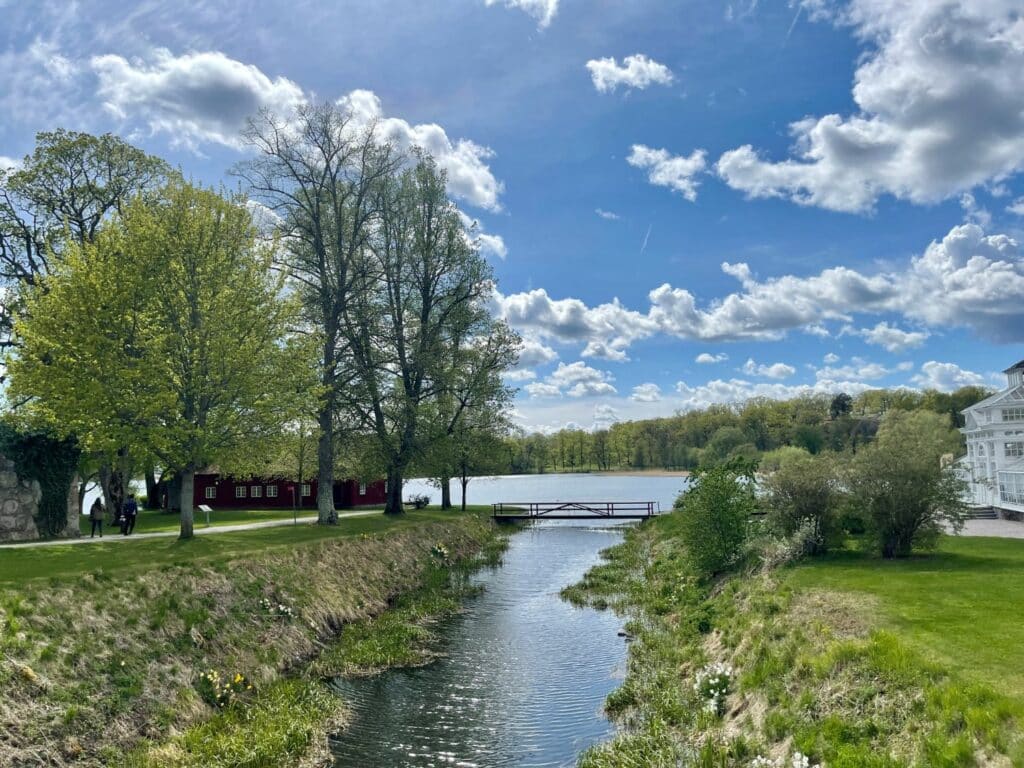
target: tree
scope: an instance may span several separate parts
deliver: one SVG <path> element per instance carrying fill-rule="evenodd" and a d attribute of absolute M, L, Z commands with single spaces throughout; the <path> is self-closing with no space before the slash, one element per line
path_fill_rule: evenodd
<path fill-rule="evenodd" d="M 945 525 L 959 531 L 967 513 L 963 498 L 964 484 L 952 466 L 941 466 L 941 456 L 959 449 L 959 435 L 950 428 L 947 417 L 927 411 L 907 412 L 892 409 L 884 418 L 874 441 L 858 452 L 849 463 L 845 479 L 854 505 L 862 510 L 884 558 L 907 557 L 915 547 L 926 548 L 933 546 Z"/>
<path fill-rule="evenodd" d="M 766 492 L 769 511 L 769 522 L 775 530 L 786 536 L 792 536 L 804 526 L 809 526 L 810 531 L 804 543 L 809 554 L 821 554 L 834 544 L 839 533 L 837 506 L 841 494 L 835 462 L 831 456 L 813 456 L 799 449 L 788 448 L 784 454 L 780 452 L 778 467 L 765 478 L 763 485 Z"/>
<path fill-rule="evenodd" d="M 243 136 L 258 155 L 235 171 L 246 181 L 250 195 L 268 208 L 274 218 L 281 245 L 275 252 L 276 266 L 287 274 L 302 301 L 305 322 L 319 337 L 320 398 L 317 415 L 318 519 L 321 524 L 335 524 L 338 518 L 334 507 L 333 490 L 340 393 L 349 386 L 351 375 L 345 364 L 351 360 L 342 327 L 356 277 L 354 265 L 379 220 L 381 198 L 376 188 L 397 170 L 401 160 L 387 143 L 379 141 L 373 126 L 359 128 L 348 110 L 333 103 L 304 105 L 283 118 L 266 111 L 250 122 Z"/>
<path fill-rule="evenodd" d="M 829 407 L 829 414 L 831 419 L 835 420 L 841 417 L 849 415 L 852 409 L 853 403 L 853 398 L 844 392 L 836 395 L 832 400 Z"/>
<path fill-rule="evenodd" d="M 180 477 L 181 538 L 192 537 L 192 500 L 194 471 L 207 463 L 242 464 L 286 422 L 294 405 L 295 384 L 289 379 L 288 352 L 283 342 L 291 304 L 280 300 L 280 281 L 270 275 L 268 251 L 257 244 L 250 215 L 242 203 L 180 182 L 171 182 L 157 202 L 138 198 L 115 221 L 100 229 L 94 243 L 68 243 L 66 258 L 27 299 L 27 314 L 15 326 L 25 345 L 10 362 L 13 390 L 32 397 L 31 411 L 58 433 L 77 435 L 84 445 L 111 460 L 124 456 L 139 460 L 156 459 Z"/>
<path fill-rule="evenodd" d="M 418 154 L 416 165 L 385 180 L 378 188 L 380 216 L 358 264 L 353 290 L 343 314 L 344 334 L 350 356 L 352 373 L 343 405 L 356 424 L 373 435 L 375 449 L 386 471 L 388 487 L 385 514 L 402 514 L 402 486 L 406 470 L 440 433 L 429 426 L 452 413 L 453 419 L 470 404 L 468 399 L 494 390 L 492 385 L 476 386 L 474 378 L 494 379 L 515 362 L 519 339 L 491 316 L 488 305 L 493 289 L 492 272 L 468 234 L 457 209 L 446 195 L 446 176 L 427 155 Z"/>
<path fill-rule="evenodd" d="M 735 459 L 727 463 L 708 469 L 699 470 L 694 474 L 691 487 L 676 500 L 675 512 L 679 517 L 681 535 L 693 566 L 700 575 L 709 578 L 725 571 L 738 561 L 748 536 L 750 515 L 757 509 L 757 501 L 754 495 L 754 471 L 757 464 L 741 459 Z"/>

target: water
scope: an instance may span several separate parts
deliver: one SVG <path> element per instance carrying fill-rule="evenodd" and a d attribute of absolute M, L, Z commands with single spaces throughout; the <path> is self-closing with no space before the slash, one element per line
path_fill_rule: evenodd
<path fill-rule="evenodd" d="M 687 483 L 687 478 L 680 476 L 662 477 L 650 475 L 610 475 L 577 473 L 572 474 L 521 475 L 475 478 L 468 483 L 467 500 L 469 504 L 490 504 L 499 502 L 554 501 L 657 501 L 664 511 L 671 509 L 673 502 Z M 405 498 L 421 493 L 430 496 L 434 504 L 440 502 L 440 490 L 425 480 L 411 480 L 406 483 L 403 490 Z M 461 488 L 458 480 L 452 480 L 452 500 L 455 505 L 461 504 Z"/>
<path fill-rule="evenodd" d="M 336 687 L 354 712 L 348 728 L 333 740 L 334 768 L 417 768 L 442 765 L 484 768 L 573 766 L 583 749 L 612 737 L 613 727 L 601 712 L 605 697 L 621 683 L 628 648 L 619 633 L 623 621 L 612 613 L 574 607 L 560 599 L 558 591 L 580 579 L 599 559 L 600 550 L 621 541 L 623 524 L 606 521 L 542 522 L 512 536 L 501 567 L 480 572 L 473 577 L 485 590 L 467 603 L 465 612 L 439 627 L 441 659 L 423 668 L 391 671 L 374 678 L 335 681 Z M 468 496 L 473 505 L 501 501 L 659 501 L 663 509 L 669 507 L 686 479 L 579 474 L 482 478 L 471 481 Z M 421 480 L 408 483 L 405 494 L 425 492 L 437 501 L 440 493 Z"/>

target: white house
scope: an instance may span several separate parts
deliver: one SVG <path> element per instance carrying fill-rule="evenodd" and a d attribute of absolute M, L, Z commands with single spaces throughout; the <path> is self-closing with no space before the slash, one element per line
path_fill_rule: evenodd
<path fill-rule="evenodd" d="M 1004 371 L 1008 378 L 1008 388 L 999 392 L 964 410 L 965 426 L 960 430 L 966 437 L 967 452 L 958 465 L 969 484 L 968 501 L 972 506 L 990 507 L 996 510 L 1004 517 L 1017 517 L 1024 514 L 1024 359 Z"/>

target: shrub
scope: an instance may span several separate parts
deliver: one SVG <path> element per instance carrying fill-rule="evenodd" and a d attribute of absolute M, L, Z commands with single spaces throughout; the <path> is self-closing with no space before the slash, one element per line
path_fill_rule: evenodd
<path fill-rule="evenodd" d="M 748 536 L 750 515 L 758 508 L 754 493 L 753 473 L 756 465 L 748 460 L 734 459 L 724 465 L 696 472 L 690 488 L 677 499 L 675 507 L 679 516 L 679 529 L 691 563 L 697 573 L 706 578 L 723 572 L 735 564 L 740 556 Z"/>
<path fill-rule="evenodd" d="M 423 494 L 417 494 L 410 497 L 409 501 L 416 510 L 425 508 L 429 505 L 431 500 L 430 496 Z"/>
<path fill-rule="evenodd" d="M 800 530 L 805 531 L 804 541 L 806 554 L 821 554 L 835 544 L 841 533 L 837 513 L 837 501 L 840 493 L 836 465 L 832 457 L 822 455 L 814 456 L 801 451 L 782 456 L 776 469 L 765 478 L 764 485 L 769 512 L 769 526 L 784 537 L 791 537 Z"/>
<path fill-rule="evenodd" d="M 959 449 L 959 439 L 945 415 L 925 411 L 909 412 L 894 410 L 887 414 L 880 427 L 875 441 L 858 452 L 850 463 L 846 479 L 853 505 L 861 511 L 883 557 L 888 558 L 909 556 L 913 548 L 929 548 L 935 544 L 945 524 L 958 531 L 967 515 L 963 498 L 964 484 L 952 466 L 943 467 L 939 461 L 944 454 Z"/>

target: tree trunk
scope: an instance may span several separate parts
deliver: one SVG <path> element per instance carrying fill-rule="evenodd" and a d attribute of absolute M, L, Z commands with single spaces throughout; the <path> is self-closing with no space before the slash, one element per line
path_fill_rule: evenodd
<path fill-rule="evenodd" d="M 124 486 L 122 474 L 108 465 L 104 465 L 100 469 L 99 476 L 102 491 L 110 518 L 110 526 L 115 525 L 122 512 L 124 500 Z"/>
<path fill-rule="evenodd" d="M 151 465 L 145 469 L 146 499 L 145 508 L 149 510 L 155 510 L 160 508 L 160 490 L 159 485 L 155 476 L 155 471 Z"/>
<path fill-rule="evenodd" d="M 334 504 L 333 488 L 334 484 L 334 454 L 333 431 L 333 398 L 328 398 L 321 411 L 318 420 L 320 433 L 317 452 L 318 464 L 318 484 L 317 495 L 318 525 L 337 525 L 338 519 Z"/>
<path fill-rule="evenodd" d="M 441 510 L 448 510 L 452 508 L 451 497 L 451 478 L 447 476 L 443 476 L 439 482 L 441 490 Z"/>
<path fill-rule="evenodd" d="M 177 476 L 180 482 L 180 539 L 189 539 L 193 537 L 194 533 L 193 497 L 194 488 L 195 468 L 190 466 L 181 471 Z"/>
<path fill-rule="evenodd" d="M 387 490 L 384 514 L 389 515 L 399 515 L 404 514 L 404 509 L 402 501 L 402 490 L 403 480 L 401 470 L 395 467 L 390 467 L 387 472 Z"/>
<path fill-rule="evenodd" d="M 467 476 L 462 476 L 460 479 L 462 492 L 461 505 L 461 510 L 465 513 L 467 504 L 466 500 L 467 490 L 468 483 L 470 478 Z"/>
<path fill-rule="evenodd" d="M 81 508 L 82 504 L 79 493 L 79 477 L 77 473 L 72 477 L 67 494 L 67 519 L 65 527 L 61 534 L 62 538 L 77 538 L 81 536 L 80 523 Z"/>
<path fill-rule="evenodd" d="M 166 511 L 170 513 L 176 512 L 180 512 L 181 486 L 181 474 L 176 472 L 171 477 L 167 484 L 167 504 L 168 508 Z"/>

